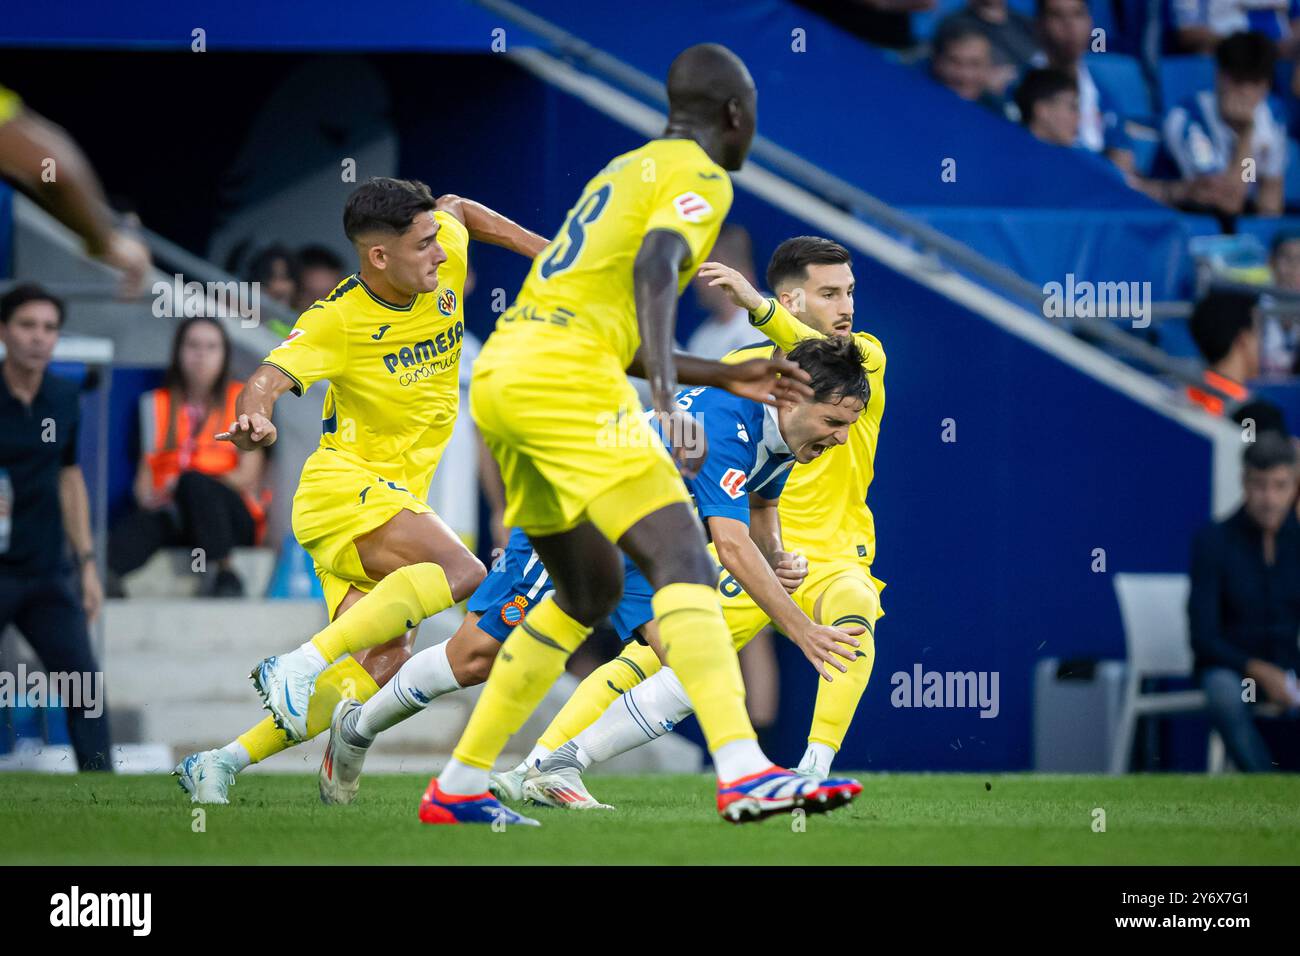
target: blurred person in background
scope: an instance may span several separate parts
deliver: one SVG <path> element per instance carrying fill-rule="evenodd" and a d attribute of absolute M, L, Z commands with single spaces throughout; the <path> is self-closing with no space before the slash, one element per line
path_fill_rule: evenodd
<path fill-rule="evenodd" d="M 1237 33 L 1222 41 L 1216 49 L 1216 89 L 1199 91 L 1168 112 L 1163 123 L 1163 140 L 1182 177 L 1182 191 L 1170 197 L 1179 205 L 1208 207 L 1223 216 L 1234 216 L 1249 212 L 1271 216 L 1280 215 L 1284 208 L 1284 173 L 1288 156 L 1285 126 L 1275 118 L 1267 102 L 1277 56 L 1272 42 L 1259 33 Z"/>
<path fill-rule="evenodd" d="M 993 80 L 993 47 L 981 27 L 967 22 L 949 22 L 942 25 L 936 32 L 932 42 L 933 51 L 929 63 L 929 70 L 931 77 L 963 99 L 976 103 L 1002 116 L 1007 116 L 1004 102 L 992 92 Z"/>
<path fill-rule="evenodd" d="M 1245 383 L 1259 376 L 1259 338 L 1254 319 L 1257 296 L 1241 292 L 1212 290 L 1195 305 L 1189 321 L 1189 332 L 1207 365 L 1204 374 L 1204 381 L 1236 402 L 1244 402 L 1251 396 Z M 1190 385 L 1187 389 L 1187 397 L 1214 415 L 1225 415 L 1225 399 Z"/>
<path fill-rule="evenodd" d="M 299 270 L 296 258 L 285 245 L 275 244 L 260 250 L 250 262 L 248 269 L 248 279 L 259 284 L 261 294 L 287 307 L 291 309 L 298 294 L 299 284 Z"/>
<path fill-rule="evenodd" d="M 691 281 L 697 301 L 709 314 L 689 338 L 686 349 L 689 353 L 711 359 L 719 359 L 730 351 L 763 339 L 750 323 L 747 311 L 734 305 L 724 290 L 710 287 L 708 282 L 697 277 Z M 741 272 L 751 284 L 757 284 L 752 253 L 752 241 L 746 229 L 738 225 L 727 225 L 722 229 L 710 257 Z"/>
<path fill-rule="evenodd" d="M 990 77 L 990 90 L 997 95 L 1004 95 L 1009 87 L 1028 65 L 1039 48 L 1034 21 L 1019 11 L 1010 9 L 1006 0 L 971 0 L 966 6 L 941 21 L 940 28 L 948 24 L 960 24 L 974 26 L 982 31 L 991 44 L 993 61 Z"/>
<path fill-rule="evenodd" d="M 174 336 L 170 362 L 162 386 L 141 396 L 139 407 L 141 450 L 133 491 L 137 508 L 114 525 L 109 542 L 109 569 L 120 578 L 143 565 L 160 547 L 201 548 L 204 571 L 199 593 L 204 596 L 238 597 L 244 594 L 243 584 L 232 565 L 233 548 L 254 545 L 265 517 L 265 500 L 260 493 L 266 458 L 263 450 L 244 451 L 213 437 L 235 419 L 235 400 L 244 386 L 230 377 L 230 341 L 220 322 L 208 317 L 192 317 L 181 323 Z"/>
<path fill-rule="evenodd" d="M 1079 115 L 1076 144 L 1094 153 L 1103 153 L 1125 172 L 1131 172 L 1135 167 L 1131 142 L 1124 130 L 1123 120 L 1114 103 L 1098 88 L 1084 60 L 1092 45 L 1093 19 L 1085 0 L 1036 0 L 1036 23 L 1041 49 L 1031 60 L 1033 67 L 1051 67 L 1074 77 L 1078 93 Z"/>
<path fill-rule="evenodd" d="M 1282 375 L 1295 374 L 1296 365 L 1300 358 L 1300 299 L 1284 299 L 1267 293 L 1261 296 L 1261 305 L 1270 309 L 1262 318 L 1261 341 L 1261 371 L 1268 375 Z M 1269 264 L 1272 285 L 1278 290 L 1300 294 L 1300 231 L 1284 230 L 1278 232 L 1271 242 Z"/>
<path fill-rule="evenodd" d="M 1015 100 L 1020 116 L 1020 121 L 1032 135 L 1043 142 L 1064 147 L 1073 147 L 1076 143 L 1079 119 L 1079 99 L 1077 82 L 1072 74 L 1049 68 L 1028 70 L 1016 89 Z"/>
<path fill-rule="evenodd" d="M 346 275 L 343 260 L 329 248 L 319 245 L 307 245 L 298 250 L 296 257 L 298 269 L 298 281 L 292 309 L 299 314 L 334 290 Z"/>
<path fill-rule="evenodd" d="M 141 294 L 152 265 L 149 249 L 138 239 L 114 224 L 114 214 L 107 204 L 98 178 L 86 156 L 64 130 L 23 105 L 17 94 L 0 85 L 0 176 L 22 189 L 83 240 L 87 254 L 122 272 L 119 294 L 126 299 Z"/>
<path fill-rule="evenodd" d="M 1269 39 L 1283 58 L 1294 58 L 1300 47 L 1300 0 L 1171 0 L 1170 11 L 1178 47 L 1185 53 L 1212 54 L 1221 40 L 1240 32 L 1256 32 Z"/>
<path fill-rule="evenodd" d="M 1194 539 L 1188 612 L 1197 676 L 1207 695 L 1210 718 L 1235 766 L 1243 772 L 1267 772 L 1275 769 L 1271 753 L 1252 716 L 1250 702 L 1268 701 L 1289 712 L 1300 706 L 1300 693 L 1296 686 L 1296 671 L 1300 664 L 1297 634 L 1300 630 L 1300 526 L 1292 507 L 1296 489 L 1297 454 L 1292 440 L 1270 431 L 1248 445 L 1243 458 L 1243 504 L 1233 516 L 1205 527 Z"/>
<path fill-rule="evenodd" d="M 87 491 L 77 457 L 80 410 L 78 385 L 47 372 L 65 315 L 62 302 L 36 285 L 21 284 L 0 298 L 0 338 L 7 352 L 0 366 L 0 630 L 13 623 L 51 674 L 80 675 L 81 699 L 60 701 L 67 708 L 70 737 L 80 770 L 110 770 L 108 718 L 88 629 L 102 606 L 102 589 L 96 568 Z M 69 545 L 80 586 L 80 598 L 73 590 L 68 559 Z"/>

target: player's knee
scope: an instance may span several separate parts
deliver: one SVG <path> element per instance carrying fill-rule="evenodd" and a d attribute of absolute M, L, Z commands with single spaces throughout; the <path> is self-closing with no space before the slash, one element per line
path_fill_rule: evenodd
<path fill-rule="evenodd" d="M 585 626 L 593 627 L 612 613 L 622 598 L 622 580 L 611 578 L 603 581 L 594 579 L 585 582 L 582 588 L 570 589 L 562 593 L 557 588 L 556 601 L 562 610 L 572 618 Z"/>
<path fill-rule="evenodd" d="M 442 565 L 453 599 L 458 603 L 468 598 L 475 591 L 485 578 L 487 571 L 482 562 L 472 553 L 467 551 Z"/>

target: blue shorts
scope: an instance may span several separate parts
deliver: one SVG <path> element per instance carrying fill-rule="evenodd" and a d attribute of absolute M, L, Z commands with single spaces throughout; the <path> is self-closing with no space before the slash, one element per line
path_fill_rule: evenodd
<path fill-rule="evenodd" d="M 548 574 L 524 533 L 517 528 L 512 530 L 506 549 L 493 563 L 486 577 L 467 602 L 467 610 L 479 615 L 478 628 L 502 642 L 523 619 L 527 610 L 554 589 Z M 635 638 L 638 629 L 654 618 L 651 603 L 653 592 L 643 573 L 624 555 L 624 592 L 622 600 L 611 614 L 608 621 L 624 642 Z"/>

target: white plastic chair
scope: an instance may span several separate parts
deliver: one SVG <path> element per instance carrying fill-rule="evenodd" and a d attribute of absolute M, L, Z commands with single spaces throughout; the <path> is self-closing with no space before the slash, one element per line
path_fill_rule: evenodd
<path fill-rule="evenodd" d="M 1187 610 L 1190 581 L 1185 574 L 1115 574 L 1114 583 L 1124 630 L 1127 652 L 1127 673 L 1110 758 L 1109 773 L 1118 774 L 1127 772 L 1138 716 L 1185 713 L 1205 710 L 1207 699 L 1203 690 L 1192 690 L 1142 693 L 1143 679 L 1190 677 L 1194 669 Z"/>

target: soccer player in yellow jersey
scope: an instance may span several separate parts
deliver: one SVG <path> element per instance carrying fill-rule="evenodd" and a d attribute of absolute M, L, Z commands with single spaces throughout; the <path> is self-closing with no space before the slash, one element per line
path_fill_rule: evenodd
<path fill-rule="evenodd" d="M 676 376 L 672 345 L 677 298 L 710 250 L 732 201 L 729 171 L 741 167 L 755 129 L 756 93 L 747 68 L 725 47 L 704 43 L 677 56 L 668 73 L 669 118 L 663 136 L 612 160 L 590 180 L 556 236 L 536 260 L 512 307 L 502 317 L 476 363 L 470 398 L 475 419 L 502 472 L 507 492 L 506 524 L 522 527 L 551 576 L 556 590 L 534 605 L 504 644 L 452 759 L 422 797 L 419 816 L 425 823 L 537 823 L 506 808 L 487 792 L 490 770 L 510 736 L 519 729 L 591 629 L 617 605 L 622 589 L 621 548 L 638 565 L 654 591 L 652 606 L 663 651 L 693 702 L 718 770 L 718 812 L 737 822 L 800 806 L 818 811 L 851 798 L 861 787 L 829 789 L 772 765 L 759 748 L 744 706 L 744 688 L 715 590 L 716 570 L 677 468 L 694 475 L 703 457 L 697 422 L 675 406 Z M 639 348 L 664 435 L 671 436 L 671 458 L 639 413 L 639 401 L 625 374 Z M 795 376 L 802 371 L 786 360 L 772 366 Z"/>
<path fill-rule="evenodd" d="M 714 261 L 700 266 L 699 277 L 726 291 L 737 305 L 749 310 L 752 324 L 776 343 L 735 350 L 724 361 L 750 360 L 757 354 L 778 354 L 815 335 L 854 337 L 871 387 L 867 406 L 849 430 L 847 443 L 793 469 L 778 506 L 783 549 L 792 557 L 780 571 L 795 602 L 814 622 L 836 626 L 859 625 L 867 630 L 858 636 L 857 658 L 831 680 L 819 682 L 812 725 L 799 772 L 818 779 L 827 777 L 870 677 L 875 655 L 874 635 L 883 584 L 870 574 L 876 546 L 873 516 L 866 503 L 884 406 L 885 354 L 878 339 L 865 332 L 853 332 L 854 281 L 848 249 L 828 239 L 806 236 L 786 240 L 772 255 L 766 280 L 776 297 L 763 299 L 737 271 Z M 657 738 L 690 713 L 690 704 L 666 689 L 658 659 L 631 646 L 628 652 L 588 675 L 521 765 L 508 773 L 492 775 L 493 792 L 512 798 L 528 797 L 550 805 L 578 809 L 603 806 L 588 793 L 580 778 L 587 767 Z M 724 580 L 721 586 L 723 613 L 736 647 L 743 647 L 769 620 L 750 595 Z M 626 707 L 610 707 L 621 698 Z"/>
<path fill-rule="evenodd" d="M 245 449 L 270 446 L 277 435 L 270 413 L 285 391 L 301 396 L 316 381 L 330 381 L 323 405 L 321 445 L 305 462 L 291 511 L 294 535 L 315 561 L 331 623 L 297 650 L 261 662 L 252 677 L 271 716 L 223 749 L 190 756 L 177 769 L 181 784 L 197 799 L 222 801 L 234 771 L 325 730 L 337 703 L 345 697 L 365 700 L 407 660 L 418 623 L 468 596 L 483 578 L 486 569 L 426 503 L 430 482 L 452 431 L 459 406 L 458 366 L 464 329 L 462 302 L 470 237 L 497 244 L 531 257 L 545 245 L 545 240 L 478 204 L 449 195 L 436 200 L 424 183 L 378 177 L 355 189 L 344 208 L 344 230 L 358 251 L 359 271 L 305 311 L 287 338 L 264 359 L 238 399 L 238 419 L 220 436 Z M 450 676 L 467 665 L 443 653 L 435 664 Z"/>

